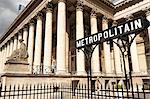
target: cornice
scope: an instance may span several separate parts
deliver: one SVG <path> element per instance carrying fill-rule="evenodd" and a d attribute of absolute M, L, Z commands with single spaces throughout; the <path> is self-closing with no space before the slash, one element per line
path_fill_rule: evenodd
<path fill-rule="evenodd" d="M 116 6 L 111 2 L 108 0 L 100 0 L 109 6 L 113 8 Z"/>
<path fill-rule="evenodd" d="M 39 4 L 44 0 L 31 0 L 31 1 L 26 7 L 18 16 L 15 20 L 9 27 L 10 28 L 8 28 L 6 33 L 0 37 L 0 43 L 2 43 L 13 31 L 28 15 L 32 12 L 34 8 L 36 8 L 38 4 Z M 104 4 L 109 5 L 107 6 L 111 8 L 109 9 L 115 9 L 120 8 L 125 5 L 130 3 L 131 2 L 135 1 L 133 0 L 126 0 L 116 5 L 115 5 L 108 0 L 88 0 L 92 2 L 95 1 L 103 2 Z M 136 0 L 139 1 L 144 1 L 142 0 Z M 80 1 L 85 1 L 83 0 L 82 0 Z M 61 1 L 63 0 L 59 0 Z M 126 8 L 128 8 L 127 6 Z M 111 12 L 110 10 L 109 12 Z M 114 12 L 115 14 L 115 11 Z"/>
<path fill-rule="evenodd" d="M 32 12 L 32 8 L 33 9 L 38 6 L 35 6 L 39 4 L 44 0 L 31 0 L 27 6 L 25 8 L 17 17 L 13 22 L 8 28 L 4 34 L 0 37 L 0 43 L 1 43 L 6 39 L 4 38 L 8 38 L 6 37 L 8 36 L 12 33 L 15 28 L 17 28 L 18 25 Z"/>
<path fill-rule="evenodd" d="M 119 3 L 120 4 L 115 5 L 115 8 L 121 7 L 122 6 L 134 0 L 125 0 Z"/>

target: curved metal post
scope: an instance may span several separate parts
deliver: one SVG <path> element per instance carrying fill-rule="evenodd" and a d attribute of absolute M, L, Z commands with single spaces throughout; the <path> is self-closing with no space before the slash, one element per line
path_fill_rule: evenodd
<path fill-rule="evenodd" d="M 121 40 L 122 46 L 117 42 L 116 42 L 112 40 L 119 48 L 122 54 L 123 58 L 124 71 L 125 73 L 126 83 L 127 97 L 129 96 L 128 92 L 128 88 L 129 86 L 127 85 L 131 84 L 132 96 L 134 98 L 133 88 L 132 77 L 132 72 L 131 67 L 132 69 L 132 63 L 130 62 L 131 60 L 131 55 L 130 51 L 131 45 L 133 42 L 135 38 L 138 34 L 139 33 L 134 33 L 136 34 L 132 37 L 131 35 L 127 35 L 127 37 L 121 37 L 117 39 L 117 41 Z M 128 59 L 129 63 L 129 70 L 130 84 L 128 81 L 127 73 L 126 72 L 125 59 L 124 55 L 126 55 L 123 53 L 127 52 Z"/>
<path fill-rule="evenodd" d="M 124 43 L 122 39 L 118 38 L 117 42 L 118 41 L 121 40 L 122 46 L 118 43 L 113 40 L 111 41 L 114 43 L 118 46 L 121 52 L 123 58 L 123 62 L 124 72 L 126 81 L 125 85 L 126 83 L 127 96 L 128 97 L 129 96 L 128 87 L 128 81 L 126 69 L 125 62 L 125 56 L 124 58 L 126 50 L 126 45 L 125 47 L 126 43 Z M 122 50 L 122 48 L 123 48 L 123 49 Z"/>
<path fill-rule="evenodd" d="M 80 50 L 84 53 L 88 67 L 87 65 L 88 68 L 87 69 L 87 75 L 88 81 L 87 79 L 88 89 L 88 99 L 90 99 L 92 99 L 92 77 L 91 65 L 91 61 L 92 55 L 94 51 L 98 44 L 94 44 L 96 45 L 85 46 L 83 50 L 83 48 L 77 50 Z M 90 93 L 90 86 L 91 88 L 91 93 Z M 90 94 L 91 94 L 91 97 L 91 98 L 90 98 Z"/>

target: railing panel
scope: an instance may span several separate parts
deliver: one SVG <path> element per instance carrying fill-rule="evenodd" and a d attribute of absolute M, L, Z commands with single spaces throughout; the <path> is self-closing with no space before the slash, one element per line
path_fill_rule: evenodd
<path fill-rule="evenodd" d="M 72 88 L 72 85 L 70 84 L 57 84 L 51 83 L 53 84 L 46 84 L 28 85 L 14 85 L 6 86 L 0 90 L 0 99 L 87 99 L 88 97 L 88 92 L 87 87 L 88 89 L 87 85 L 82 84 L 77 86 L 76 88 Z M 126 89 L 121 88 L 121 89 L 117 87 L 113 86 L 113 88 L 109 89 L 104 89 L 101 85 L 100 89 L 96 89 L 92 91 L 92 97 L 94 97 L 91 99 L 106 99 L 104 98 L 113 99 L 132 99 L 133 95 L 131 90 L 129 90 L 129 95 L 127 98 L 127 94 Z M 150 91 L 149 87 L 142 86 L 142 89 L 139 89 L 139 87 L 137 84 L 136 87 L 133 93 L 134 93 L 134 97 L 138 99 L 150 99 Z M 91 95 L 91 94 L 89 94 L 90 97 Z"/>

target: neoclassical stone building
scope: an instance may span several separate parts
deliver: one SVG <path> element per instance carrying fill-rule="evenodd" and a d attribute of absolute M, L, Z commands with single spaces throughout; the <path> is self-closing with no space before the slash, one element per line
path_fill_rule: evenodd
<path fill-rule="evenodd" d="M 75 44 L 75 40 L 85 37 L 103 30 L 126 21 L 132 18 L 136 18 L 140 16 L 146 17 L 150 21 L 150 0 L 123 0 L 120 2 L 117 0 L 113 1 L 109 0 L 32 0 L 27 6 L 18 16 L 8 29 L 6 33 L 0 39 L 0 67 L 1 81 L 4 83 L 27 83 L 31 81 L 33 83 L 39 82 L 60 81 L 75 81 L 73 80 L 84 82 L 87 76 L 87 66 L 84 55 L 82 51 L 77 51 Z M 122 58 L 119 48 L 113 43 L 103 42 L 105 43 L 99 45 L 94 51 L 91 64 L 92 68 L 92 72 L 93 80 L 96 80 L 98 78 L 103 78 L 104 81 L 108 81 L 113 82 L 113 80 L 119 81 L 124 79 L 124 72 Z M 131 53 L 132 73 L 135 83 L 148 81 L 149 77 L 150 61 L 150 28 L 148 28 L 147 31 L 144 31 L 137 36 L 133 43 L 131 47 Z M 18 49 L 20 45 L 19 39 L 23 39 L 25 44 L 27 45 L 29 57 L 28 58 L 30 73 L 26 74 L 22 73 L 5 73 L 5 67 L 6 69 L 5 63 L 14 50 Z M 125 56 L 126 62 L 127 73 L 129 73 L 129 68 L 127 56 Z"/>

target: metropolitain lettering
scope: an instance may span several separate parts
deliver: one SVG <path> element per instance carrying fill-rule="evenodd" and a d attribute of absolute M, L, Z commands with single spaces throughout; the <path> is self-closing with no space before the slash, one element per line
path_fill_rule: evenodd
<path fill-rule="evenodd" d="M 84 38 L 77 40 L 76 41 L 76 46 L 77 48 L 81 48 L 87 45 L 91 45 L 93 44 L 102 42 L 107 41 L 111 39 L 117 38 L 117 37 L 129 34 L 131 34 L 131 32 L 141 29 L 145 28 L 144 27 L 143 19 L 142 18 L 138 18 L 138 19 L 133 20 L 117 26 L 109 28 L 101 32 L 97 33 L 94 34 L 85 38 Z"/>

